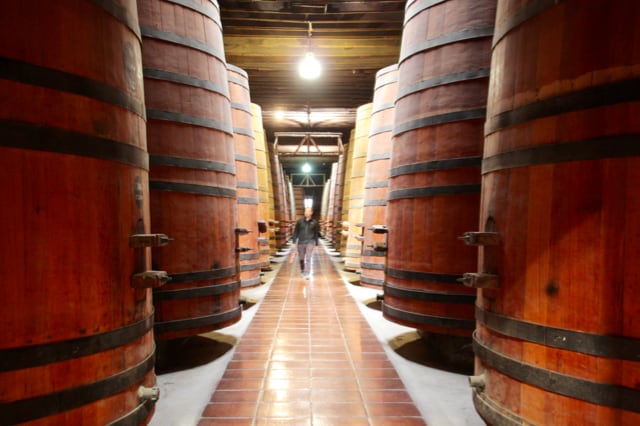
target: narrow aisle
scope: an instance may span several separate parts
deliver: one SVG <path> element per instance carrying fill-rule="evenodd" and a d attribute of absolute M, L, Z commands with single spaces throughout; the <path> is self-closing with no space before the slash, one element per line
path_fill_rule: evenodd
<path fill-rule="evenodd" d="M 240 342 L 199 422 L 199 426 L 220 425 L 426 425 L 388 358 L 325 251 L 319 248 L 314 254 L 312 276 L 307 281 L 302 277 L 296 264 L 283 264 Z"/>

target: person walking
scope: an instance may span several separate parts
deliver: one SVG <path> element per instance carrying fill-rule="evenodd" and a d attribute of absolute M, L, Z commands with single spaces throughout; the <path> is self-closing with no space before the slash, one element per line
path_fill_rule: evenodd
<path fill-rule="evenodd" d="M 310 208 L 306 208 L 304 212 L 304 218 L 300 219 L 296 222 L 292 239 L 294 245 L 292 250 L 297 248 L 299 259 L 301 272 L 305 279 L 309 279 L 312 256 L 314 249 L 318 244 L 320 235 L 318 222 L 313 217 L 313 210 Z"/>

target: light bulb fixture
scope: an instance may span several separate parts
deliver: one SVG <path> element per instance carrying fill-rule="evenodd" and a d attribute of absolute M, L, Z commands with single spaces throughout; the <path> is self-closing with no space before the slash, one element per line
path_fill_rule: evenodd
<path fill-rule="evenodd" d="M 309 79 L 314 79 L 320 76 L 321 72 L 321 65 L 312 52 L 306 52 L 305 56 L 299 65 L 299 74 L 302 78 Z"/>
<path fill-rule="evenodd" d="M 307 21 L 308 25 L 307 51 L 304 57 L 300 63 L 298 68 L 299 74 L 302 78 L 307 79 L 314 79 L 320 76 L 322 68 L 320 63 L 315 57 L 313 53 L 310 48 L 311 43 L 312 27 L 311 21 Z"/>
<path fill-rule="evenodd" d="M 305 173 L 310 173 L 312 169 L 311 165 L 308 163 L 304 163 L 301 168 L 302 172 Z"/>

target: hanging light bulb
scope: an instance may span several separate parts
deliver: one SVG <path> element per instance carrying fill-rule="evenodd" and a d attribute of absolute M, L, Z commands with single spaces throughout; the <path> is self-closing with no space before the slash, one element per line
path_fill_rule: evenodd
<path fill-rule="evenodd" d="M 299 64 L 298 70 L 301 77 L 307 79 L 314 79 L 320 76 L 322 67 L 319 61 L 315 57 L 313 53 L 310 48 L 311 44 L 312 26 L 311 21 L 308 21 L 308 28 L 307 51 L 305 56 Z"/>
<path fill-rule="evenodd" d="M 321 65 L 312 52 L 306 52 L 305 56 L 299 65 L 299 74 L 302 78 L 309 79 L 314 79 L 320 76 L 321 72 Z"/>

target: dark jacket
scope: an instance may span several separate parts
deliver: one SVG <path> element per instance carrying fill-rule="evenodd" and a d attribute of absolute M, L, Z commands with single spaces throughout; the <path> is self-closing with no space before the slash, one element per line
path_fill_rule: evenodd
<path fill-rule="evenodd" d="M 293 243 L 303 244 L 307 244 L 312 243 L 318 246 L 318 242 L 320 235 L 318 222 L 312 218 L 308 221 L 304 218 L 297 220 L 294 230 L 293 237 Z"/>

